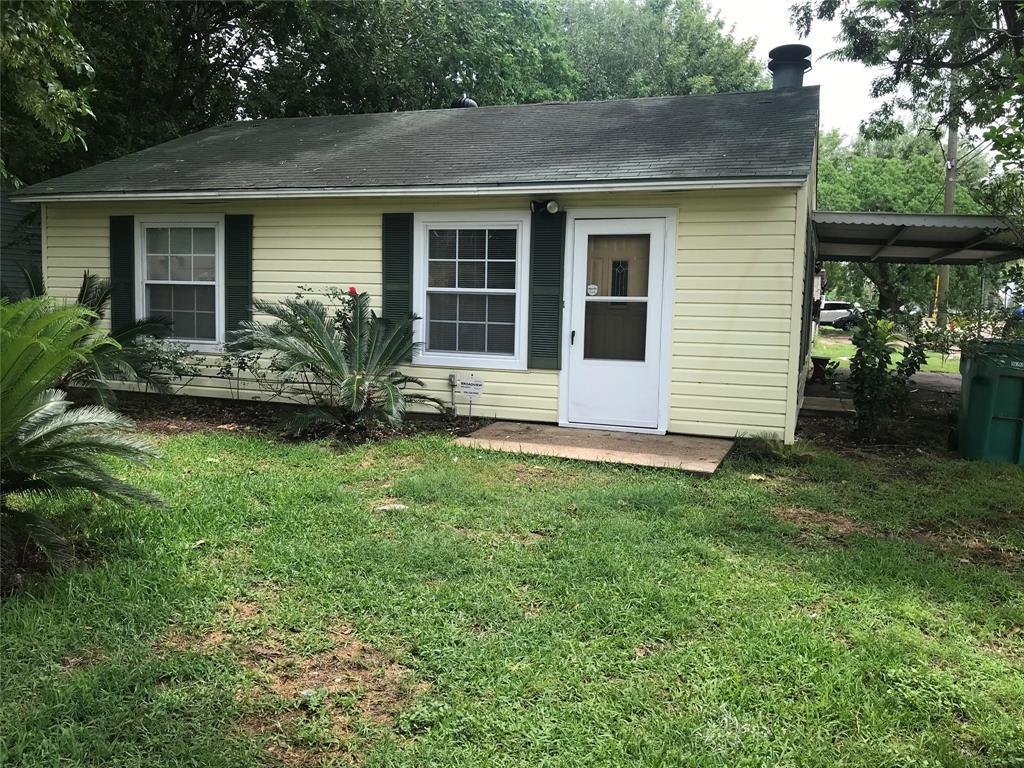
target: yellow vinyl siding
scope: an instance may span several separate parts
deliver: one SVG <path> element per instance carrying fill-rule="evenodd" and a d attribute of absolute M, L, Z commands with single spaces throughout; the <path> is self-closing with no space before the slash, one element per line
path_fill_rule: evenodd
<path fill-rule="evenodd" d="M 686 194 L 680 195 L 670 378 L 669 431 L 731 437 L 768 431 L 785 438 L 791 375 L 790 354 L 798 199 L 794 189 Z"/>
<path fill-rule="evenodd" d="M 806 193 L 794 189 L 567 195 L 557 198 L 566 211 L 578 207 L 678 208 L 678 215 L 671 337 L 669 405 L 669 431 L 722 436 L 771 431 L 790 440 L 795 417 L 803 259 L 802 229 L 806 222 Z M 108 273 L 108 228 L 110 215 L 253 213 L 253 290 L 256 298 L 280 299 L 292 296 L 300 284 L 318 290 L 331 286 L 369 291 L 379 309 L 381 292 L 381 213 L 392 211 L 526 210 L 529 198 L 477 198 L 268 200 L 185 203 L 164 202 L 84 203 L 45 204 L 44 245 L 48 286 L 53 295 L 74 298 L 85 269 L 105 277 Z M 415 366 L 409 372 L 425 380 L 424 392 L 450 402 L 449 372 L 476 373 L 485 381 L 483 392 L 473 406 L 474 416 L 552 422 L 558 421 L 559 372 L 459 369 Z M 180 389 L 183 394 L 232 397 L 238 385 L 216 377 L 217 356 L 210 356 L 206 373 Z M 241 382 L 240 397 L 264 397 L 250 382 Z M 466 414 L 466 400 L 456 395 L 459 413 Z"/>

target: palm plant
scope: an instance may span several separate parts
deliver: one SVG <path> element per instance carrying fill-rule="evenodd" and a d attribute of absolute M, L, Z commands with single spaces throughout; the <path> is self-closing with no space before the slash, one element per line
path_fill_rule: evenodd
<path fill-rule="evenodd" d="M 191 353 L 164 340 L 171 333 L 171 323 L 164 318 L 148 317 L 108 334 L 117 344 L 100 346 L 83 364 L 73 368 L 59 384 L 63 387 L 75 386 L 93 389 L 104 403 L 112 399 L 111 381 L 136 382 L 158 392 L 169 392 L 171 379 L 193 376 L 198 373 Z M 92 311 L 91 323 L 95 328 L 105 316 L 109 308 L 111 296 L 111 281 L 86 271 L 76 300 L 78 304 Z"/>
<path fill-rule="evenodd" d="M 342 308 L 335 310 L 316 300 L 299 298 L 276 302 L 257 300 L 254 305 L 257 311 L 272 318 L 272 323 L 247 322 L 235 336 L 233 348 L 254 350 L 269 357 L 269 368 L 276 379 L 287 382 L 293 396 L 312 405 L 297 416 L 294 426 L 298 432 L 317 422 L 346 424 L 380 422 L 395 426 L 402 422 L 410 402 L 425 402 L 444 411 L 444 404 L 437 398 L 405 390 L 408 384 L 423 386 L 423 381 L 400 372 L 399 367 L 413 352 L 412 317 L 399 321 L 386 321 L 371 311 L 369 294 L 353 293 L 342 297 Z"/>
<path fill-rule="evenodd" d="M 155 501 L 155 497 L 115 477 L 106 462 L 108 456 L 139 461 L 152 455 L 147 443 L 131 434 L 133 422 L 101 406 L 73 408 L 63 391 L 53 386 L 74 370 L 95 365 L 95 358 L 120 345 L 114 339 L 94 329 L 95 313 L 80 304 L 60 306 L 44 296 L 12 303 L 0 298 L 0 517 L 3 523 L 0 541 L 4 561 L 8 563 L 16 548 L 28 540 L 37 544 L 53 559 L 59 560 L 63 552 L 63 539 L 50 521 L 12 505 L 13 498 L 28 493 L 59 495 L 80 489 L 120 502 L 131 500 Z"/>
<path fill-rule="evenodd" d="M 108 404 L 114 400 L 111 382 L 134 382 L 142 385 L 148 390 L 164 393 L 170 391 L 171 380 L 195 377 L 199 372 L 195 354 L 182 345 L 166 341 L 171 332 L 171 322 L 160 317 L 148 317 L 108 333 L 117 344 L 102 345 L 88 355 L 86 361 L 70 369 L 57 384 L 60 388 L 77 387 L 93 390 L 101 402 Z M 111 282 L 85 270 L 76 299 L 77 304 L 91 311 L 88 322 L 102 335 L 107 335 L 97 328 L 109 310 L 111 298 Z M 46 296 L 45 284 L 39 279 L 35 279 L 26 271 L 30 298 Z"/>

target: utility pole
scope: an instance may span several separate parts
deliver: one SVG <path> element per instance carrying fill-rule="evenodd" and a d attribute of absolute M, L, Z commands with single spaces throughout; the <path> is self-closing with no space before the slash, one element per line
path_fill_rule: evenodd
<path fill-rule="evenodd" d="M 950 83 L 949 116 L 947 128 L 945 181 L 944 190 L 944 214 L 955 214 L 955 195 L 958 172 L 957 159 L 959 122 L 955 104 L 955 72 Z M 936 327 L 945 330 L 948 324 L 947 295 L 950 275 L 950 266 L 942 263 L 939 267 L 937 295 Z"/>

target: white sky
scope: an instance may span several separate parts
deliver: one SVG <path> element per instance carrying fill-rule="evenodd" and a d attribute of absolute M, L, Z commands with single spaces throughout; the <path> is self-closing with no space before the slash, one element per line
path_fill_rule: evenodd
<path fill-rule="evenodd" d="M 804 84 L 821 85 L 821 129 L 837 128 L 844 134 L 851 137 L 856 134 L 860 121 L 868 117 L 878 103 L 869 96 L 873 70 L 859 63 L 830 61 L 821 57 L 838 47 L 834 40 L 839 28 L 838 22 L 814 22 L 809 38 L 801 39 L 790 23 L 790 7 L 796 0 L 709 0 L 712 8 L 718 9 L 727 26 L 736 25 L 733 34 L 737 39 L 758 38 L 754 54 L 766 64 L 769 50 L 779 45 L 790 43 L 803 43 L 812 48 L 812 70 L 805 75 Z"/>

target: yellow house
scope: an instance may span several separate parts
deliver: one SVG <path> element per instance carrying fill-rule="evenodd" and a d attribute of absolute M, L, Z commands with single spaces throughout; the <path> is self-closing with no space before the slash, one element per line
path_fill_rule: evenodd
<path fill-rule="evenodd" d="M 448 401 L 450 376 L 476 375 L 484 382 L 473 415 L 655 433 L 671 432 L 723 437 L 768 432 L 793 441 L 807 352 L 812 253 L 810 233 L 818 116 L 818 90 L 777 76 L 777 87 L 769 91 L 597 102 L 488 107 L 397 113 L 235 122 L 27 188 L 18 197 L 42 203 L 43 269 L 50 294 L 74 297 L 85 270 L 112 278 L 112 325 L 160 314 L 173 320 L 173 335 L 210 354 L 209 374 L 184 386 L 183 394 L 227 397 L 230 384 L 216 375 L 216 356 L 233 328 L 251 317 L 253 298 L 285 299 L 302 286 L 368 290 L 385 316 L 417 314 L 417 350 L 409 366 L 432 393 Z"/>

